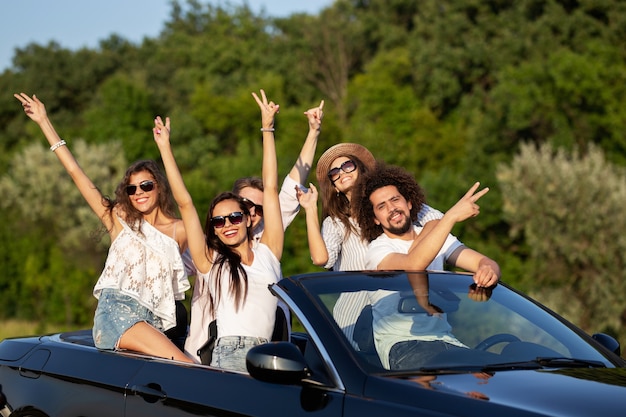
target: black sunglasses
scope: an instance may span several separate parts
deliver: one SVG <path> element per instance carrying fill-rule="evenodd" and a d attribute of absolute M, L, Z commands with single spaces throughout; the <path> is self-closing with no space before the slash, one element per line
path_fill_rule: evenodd
<path fill-rule="evenodd" d="M 226 223 L 226 219 L 228 219 L 232 225 L 238 225 L 242 223 L 244 216 L 243 212 L 234 212 L 226 216 L 216 216 L 211 218 L 210 221 L 211 226 L 217 229 L 224 227 Z"/>
<path fill-rule="evenodd" d="M 151 180 L 147 180 L 140 183 L 139 186 L 144 192 L 149 192 L 153 190 L 154 188 L 155 182 Z M 137 185 L 127 185 L 126 188 L 126 192 L 129 196 L 135 194 L 137 190 Z"/>
<path fill-rule="evenodd" d="M 262 217 L 263 215 L 263 206 L 258 204 L 256 204 L 250 200 L 245 198 L 242 198 L 242 200 L 248 209 L 249 210 L 251 211 L 251 215 L 253 214 L 251 210 L 254 208 L 254 214 L 259 216 Z"/>
<path fill-rule="evenodd" d="M 329 170 L 328 175 L 329 179 L 334 183 L 336 181 L 340 178 L 340 172 L 349 173 L 354 171 L 358 168 L 355 162 L 351 160 L 347 160 L 340 165 L 340 167 L 336 167 Z"/>

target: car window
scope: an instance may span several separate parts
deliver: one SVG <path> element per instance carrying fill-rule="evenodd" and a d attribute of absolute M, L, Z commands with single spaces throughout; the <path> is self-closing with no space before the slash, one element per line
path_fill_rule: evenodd
<path fill-rule="evenodd" d="M 324 311 L 340 330 L 354 354 L 363 365 L 373 371 L 428 368 L 435 366 L 481 366 L 489 364 L 529 361 L 545 357 L 573 358 L 608 363 L 606 358 L 557 317 L 528 299 L 503 285 L 488 290 L 476 288 L 469 275 L 433 274 L 433 279 L 424 273 L 397 273 L 390 276 L 338 278 L 331 283 L 311 283 L 310 287 Z M 400 363 L 411 355 L 415 360 Z M 439 350 L 428 351 L 437 344 Z"/>

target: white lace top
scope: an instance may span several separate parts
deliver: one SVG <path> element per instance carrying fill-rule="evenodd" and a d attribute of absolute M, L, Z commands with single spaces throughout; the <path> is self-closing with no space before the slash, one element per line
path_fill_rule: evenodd
<path fill-rule="evenodd" d="M 107 288 L 117 289 L 122 293 L 131 297 L 150 310 L 161 319 L 162 329 L 166 330 L 176 325 L 176 319 L 175 300 L 181 300 L 185 297 L 184 293 L 190 286 L 177 243 L 174 239 L 160 232 L 146 221 L 142 221 L 141 228 L 141 233 L 134 232 L 122 219 L 118 217 L 123 229 L 111 244 L 103 271 L 94 288 L 93 295 L 98 298 L 102 289 Z"/>

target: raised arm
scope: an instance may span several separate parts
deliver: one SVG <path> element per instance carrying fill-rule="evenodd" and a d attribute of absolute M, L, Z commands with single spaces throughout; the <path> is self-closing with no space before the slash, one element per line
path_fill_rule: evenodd
<path fill-rule="evenodd" d="M 210 269 L 212 265 L 207 248 L 203 228 L 196 209 L 193 203 L 192 198 L 185 185 L 171 148 L 170 137 L 170 120 L 168 116 L 164 123 L 161 117 L 159 116 L 155 118 L 153 132 L 154 139 L 160 152 L 168 180 L 175 200 L 179 208 L 185 229 L 188 245 L 192 258 L 197 270 L 203 273 L 207 273 Z"/>
<path fill-rule="evenodd" d="M 92 209 L 101 220 L 113 238 L 117 233 L 120 227 L 113 217 L 108 215 L 108 209 L 103 203 L 103 197 L 101 193 L 82 169 L 76 160 L 66 144 L 60 137 L 48 117 L 44 104 L 34 95 L 31 97 L 24 93 L 14 94 L 15 98 L 20 101 L 27 116 L 37 123 L 45 136 L 51 148 L 76 185 L 79 191 Z"/>
<path fill-rule="evenodd" d="M 299 188 L 296 190 L 297 196 L 301 206 L 305 211 L 307 230 L 309 248 L 313 264 L 319 266 L 323 266 L 327 264 L 329 256 L 327 248 L 322 236 L 319 222 L 317 202 L 318 198 L 318 192 L 315 186 L 311 183 L 307 192 Z"/>
<path fill-rule="evenodd" d="M 451 209 L 446 212 L 441 220 L 429 222 L 424 228 L 411 247 L 407 254 L 399 253 L 390 253 L 378 264 L 377 269 L 402 269 L 419 270 L 426 269 L 436 256 L 441 249 L 452 229 L 456 223 L 479 214 L 479 207 L 475 202 L 490 190 L 486 188 L 478 192 L 476 192 L 480 184 L 477 181 L 468 191 Z"/>
<path fill-rule="evenodd" d="M 297 160 L 289 174 L 290 177 L 299 184 L 305 185 L 312 166 L 318 140 L 320 134 L 323 115 L 324 100 L 322 100 L 319 106 L 308 110 L 304 113 L 307 117 L 309 126 L 309 130 L 306 138 Z"/>
<path fill-rule="evenodd" d="M 277 161 L 274 137 L 274 119 L 275 115 L 279 110 L 279 106 L 272 101 L 268 101 L 264 90 L 260 90 L 261 98 L 254 91 L 252 94 L 261 111 L 261 116 L 262 120 L 261 125 L 263 141 L 263 156 L 262 175 L 263 183 L 264 231 L 261 240 L 262 243 L 266 244 L 278 259 L 281 260 L 284 241 L 284 231 L 278 193 L 278 184 Z"/>

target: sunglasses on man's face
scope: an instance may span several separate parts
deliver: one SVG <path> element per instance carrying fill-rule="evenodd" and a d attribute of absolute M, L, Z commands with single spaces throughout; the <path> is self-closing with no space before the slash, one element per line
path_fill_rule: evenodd
<path fill-rule="evenodd" d="M 242 198 L 242 200 L 252 215 L 256 215 L 262 217 L 263 215 L 263 206 L 258 204 L 256 204 L 250 200 L 245 198 Z M 252 210 L 254 207 L 254 213 Z"/>
<path fill-rule="evenodd" d="M 357 166 L 355 162 L 351 160 L 347 160 L 340 165 L 340 167 L 336 167 L 329 170 L 328 175 L 329 178 L 333 183 L 339 179 L 341 175 L 341 170 L 345 173 L 350 173 L 356 170 Z"/>
<path fill-rule="evenodd" d="M 211 226 L 217 229 L 223 228 L 226 224 L 226 219 L 228 219 L 232 225 L 238 225 L 242 223 L 245 215 L 241 212 L 234 212 L 226 216 L 216 216 L 211 218 L 210 221 Z"/>
<path fill-rule="evenodd" d="M 145 192 L 149 192 L 153 190 L 154 188 L 155 182 L 151 180 L 145 180 L 147 181 L 143 181 L 139 184 L 139 188 Z M 127 186 L 126 187 L 126 192 L 129 196 L 135 194 L 137 190 L 138 185 L 129 185 Z"/>

